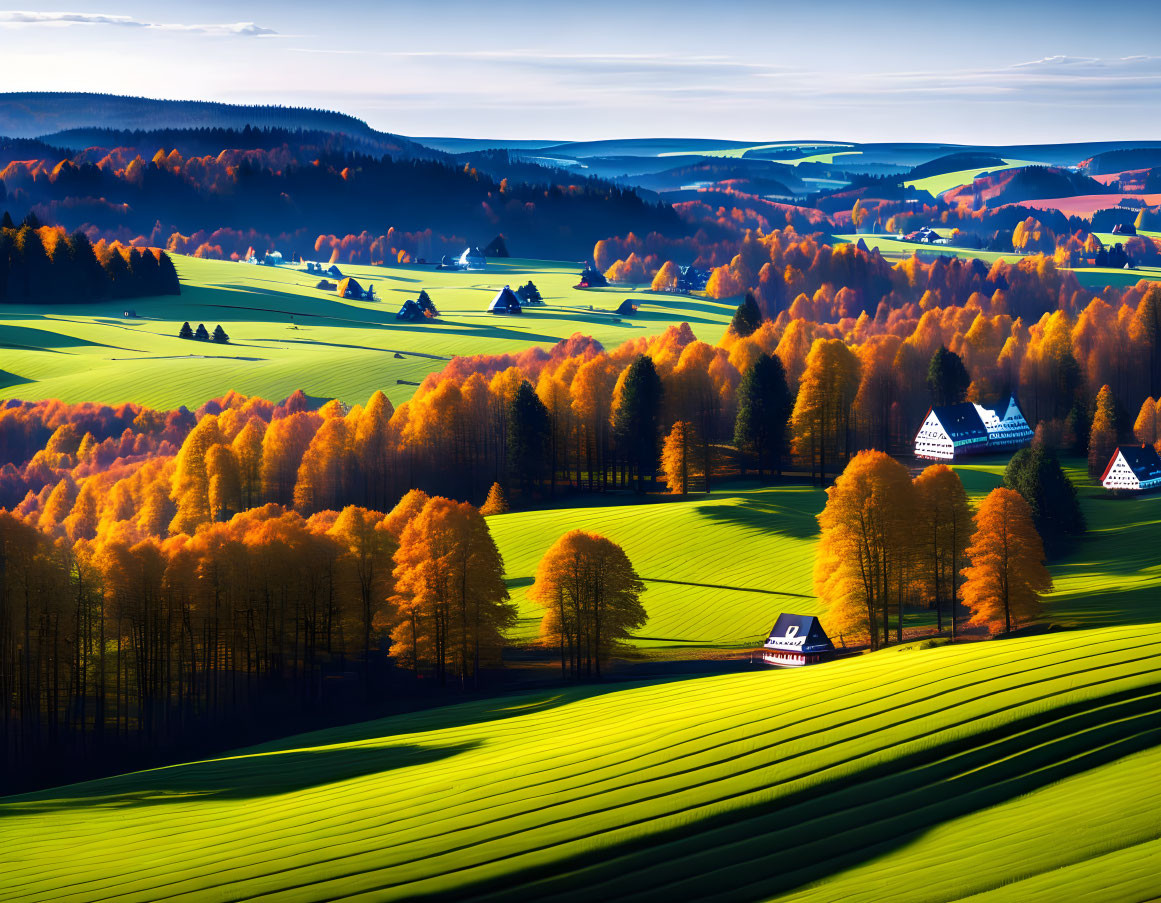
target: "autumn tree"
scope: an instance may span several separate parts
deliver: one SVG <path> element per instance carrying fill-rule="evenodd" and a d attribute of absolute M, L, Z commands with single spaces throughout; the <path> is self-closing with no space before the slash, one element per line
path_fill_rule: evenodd
<path fill-rule="evenodd" d="M 1135 440 L 1143 445 L 1153 445 L 1160 439 L 1158 428 L 1159 418 L 1158 413 L 1161 408 L 1151 395 L 1145 399 L 1140 408 L 1133 425 L 1133 433 Z"/>
<path fill-rule="evenodd" d="M 430 650 L 432 668 L 441 685 L 446 683 L 449 672 L 464 685 L 470 677 L 478 683 L 482 659 L 498 659 L 504 631 L 515 623 L 515 608 L 510 602 L 503 576 L 503 562 L 482 515 L 473 506 L 436 496 L 405 526 L 394 556 L 394 576 L 400 605 L 407 613 L 392 634 L 393 641 L 411 649 L 418 660 L 416 647 L 422 635 L 424 647 Z"/>
<path fill-rule="evenodd" d="M 209 494 L 209 477 L 206 469 L 207 455 L 211 447 L 222 442 L 222 438 L 215 415 L 210 415 L 202 418 L 186 438 L 178 454 L 172 488 L 172 497 L 177 507 L 177 512 L 169 529 L 175 533 L 193 533 L 199 525 L 211 521 L 213 517 Z"/>
<path fill-rule="evenodd" d="M 787 427 L 793 404 L 781 360 L 776 355 L 761 354 L 743 373 L 737 392 L 737 413 L 734 429 L 734 441 L 738 450 L 755 455 L 759 479 L 763 476 L 764 465 L 772 461 L 775 471 L 781 473 L 782 456 L 787 444 Z"/>
<path fill-rule="evenodd" d="M 659 268 L 652 281 L 651 290 L 657 292 L 663 292 L 676 290 L 680 272 L 676 264 L 671 260 L 666 262 Z"/>
<path fill-rule="evenodd" d="M 932 356 L 927 373 L 927 383 L 933 406 L 946 406 L 959 403 L 965 400 L 971 379 L 960 356 L 941 345 Z"/>
<path fill-rule="evenodd" d="M 341 511 L 328 532 L 344 552 L 343 559 L 347 576 L 357 591 L 363 663 L 368 662 L 371 654 L 373 629 L 377 607 L 391 595 L 392 573 L 392 559 L 399 544 L 394 535 L 385 526 L 383 514 L 354 506 L 348 506 Z"/>
<path fill-rule="evenodd" d="M 1111 458 L 1119 439 L 1117 424 L 1116 404 L 1111 388 L 1104 384 L 1097 395 L 1089 438 L 1088 467 L 1090 476 L 1095 479 L 1100 475 Z"/>
<path fill-rule="evenodd" d="M 509 509 L 508 503 L 502 488 L 498 482 L 494 482 L 491 487 L 484 504 L 480 509 L 480 514 L 484 516 L 488 516 L 499 514 L 508 513 Z"/>
<path fill-rule="evenodd" d="M 842 339 L 816 339 L 811 347 L 794 405 L 792 419 L 795 453 L 809 460 L 812 473 L 825 486 L 830 461 L 832 466 L 849 457 L 851 446 L 851 426 L 852 406 L 859 384 L 859 364 L 855 355 Z"/>
<path fill-rule="evenodd" d="M 698 456 L 693 454 L 697 444 L 695 427 L 687 421 L 677 421 L 673 426 L 664 441 L 661 459 L 661 469 L 670 493 L 684 496 L 688 493 L 691 482 L 699 478 Z"/>
<path fill-rule="evenodd" d="M 989 626 L 994 631 L 1002 625 L 1004 632 L 1010 632 L 1015 626 L 1036 616 L 1039 611 L 1040 596 L 1052 588 L 1052 580 L 1044 564 L 1044 553 L 1041 539 L 1035 528 L 1032 509 L 1016 490 L 1000 487 L 991 491 L 981 504 L 975 518 L 975 529 L 967 554 L 970 565 L 962 570 L 965 580 L 963 591 L 965 603 L 972 613 L 971 623 Z"/>
<path fill-rule="evenodd" d="M 897 637 L 901 637 L 902 603 L 917 538 L 915 490 L 905 466 L 881 451 L 864 451 L 854 456 L 827 492 L 827 505 L 818 517 L 821 534 L 815 557 L 814 580 L 815 594 L 826 604 L 832 633 L 837 630 L 868 636 L 873 650 L 889 640 L 889 616 L 893 607 L 897 613 Z"/>
<path fill-rule="evenodd" d="M 937 631 L 942 632 L 942 615 L 945 604 L 951 615 L 953 641 L 958 633 L 958 618 L 960 571 L 972 531 L 972 514 L 967 494 L 957 473 L 947 465 L 936 464 L 928 467 L 915 478 L 915 534 L 916 574 L 930 594 L 930 601 L 937 614 Z"/>
<path fill-rule="evenodd" d="M 601 535 L 574 529 L 558 539 L 540 561 L 528 598 L 546 610 L 541 625 L 541 638 L 560 649 L 562 677 L 601 677 L 601 667 L 618 642 L 628 639 L 634 631 L 644 626 L 648 617 L 639 599 L 644 586 L 626 555 L 619 545 Z"/>
<path fill-rule="evenodd" d="M 627 370 L 620 385 L 613 412 L 614 434 L 628 468 L 636 475 L 636 491 L 644 492 L 644 478 L 655 474 L 660 452 L 660 422 L 662 385 L 651 357 L 641 354 L 636 357 Z"/>

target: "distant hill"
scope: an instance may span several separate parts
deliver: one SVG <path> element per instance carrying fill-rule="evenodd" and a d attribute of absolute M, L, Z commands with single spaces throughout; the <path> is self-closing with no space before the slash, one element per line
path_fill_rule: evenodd
<path fill-rule="evenodd" d="M 1082 163 L 1082 168 L 1092 175 L 1098 175 L 1122 172 L 1128 170 L 1147 169 L 1161 166 L 1161 147 L 1140 147 L 1114 150 L 1095 155 Z"/>
<path fill-rule="evenodd" d="M 976 169 L 980 170 L 990 167 L 1005 165 L 1004 159 L 995 155 L 981 152 L 968 151 L 943 156 L 916 166 L 906 175 L 906 179 L 913 180 L 930 176 L 956 172 L 963 170 Z"/>
<path fill-rule="evenodd" d="M 0 135 L 16 138 L 35 138 L 62 133 L 82 134 L 74 130 L 95 129 L 121 131 L 155 131 L 162 129 L 240 129 L 251 127 L 338 133 L 372 143 L 415 143 L 376 130 L 353 116 L 329 110 L 268 105 L 239 105 L 205 101 L 165 100 L 92 93 L 23 92 L 19 93 L 0 93 Z"/>

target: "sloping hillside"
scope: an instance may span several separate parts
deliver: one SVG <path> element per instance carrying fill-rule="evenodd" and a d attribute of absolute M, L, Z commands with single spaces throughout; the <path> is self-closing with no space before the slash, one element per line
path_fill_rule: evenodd
<path fill-rule="evenodd" d="M 13 901 L 269 899 L 801 900 L 952 900 L 983 893 L 1010 900 L 1144 899 L 1154 890 L 1161 789 L 1161 637 L 1155 625 L 1065 633 L 983 644 L 891 651 L 795 672 L 773 670 L 631 686 L 559 690 L 473 703 L 293 738 L 240 754 L 0 800 L 0 898 Z"/>

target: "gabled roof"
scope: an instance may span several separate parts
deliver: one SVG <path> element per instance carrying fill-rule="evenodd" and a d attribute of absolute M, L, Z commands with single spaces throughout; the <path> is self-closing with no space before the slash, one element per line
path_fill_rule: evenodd
<path fill-rule="evenodd" d="M 987 440 L 988 432 L 974 404 L 967 402 L 957 404 L 937 407 L 930 409 L 954 444 L 952 445 L 971 444 Z"/>
<path fill-rule="evenodd" d="M 1101 477 L 1102 484 L 1117 459 L 1118 455 L 1122 456 L 1138 481 L 1142 483 L 1161 479 L 1161 459 L 1154 447 L 1147 445 L 1135 446 L 1119 446 L 1112 455 Z"/>
<path fill-rule="evenodd" d="M 1021 414 L 1023 416 L 1016 398 L 1014 394 L 1010 394 L 1006 399 L 999 400 L 995 405 L 981 404 L 978 406 L 994 414 L 998 420 L 1003 421 L 1010 407 L 1014 405 Z"/>
<path fill-rule="evenodd" d="M 827 636 L 817 617 L 781 612 L 765 644 L 766 648 L 807 653 L 828 652 L 835 650 L 833 644 Z"/>
<path fill-rule="evenodd" d="M 488 309 L 490 312 L 517 313 L 521 313 L 521 307 L 519 299 L 509 286 L 505 284 L 504 288 L 499 291 L 490 304 Z"/>

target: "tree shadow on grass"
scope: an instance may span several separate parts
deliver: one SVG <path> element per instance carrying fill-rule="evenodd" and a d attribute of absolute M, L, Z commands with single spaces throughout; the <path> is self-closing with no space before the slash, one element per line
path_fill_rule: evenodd
<path fill-rule="evenodd" d="M 698 515 L 719 524 L 726 524 L 775 535 L 779 534 L 796 539 L 810 539 L 818 536 L 819 530 L 816 515 L 821 510 L 825 497 L 819 492 L 802 487 L 801 505 L 790 503 L 799 501 L 798 497 L 785 496 L 772 490 L 759 490 L 737 493 L 738 504 L 709 504 L 697 507 Z"/>
<path fill-rule="evenodd" d="M 436 762 L 480 746 L 478 741 L 438 746 L 410 744 L 302 749 L 235 756 L 174 765 L 0 800 L 0 817 L 94 808 L 117 810 L 175 802 L 241 800 L 286 794 L 400 768 Z"/>
<path fill-rule="evenodd" d="M 866 756 L 841 777 L 826 778 L 826 770 L 808 774 L 774 801 L 712 807 L 721 813 L 698 818 L 693 812 L 679 827 L 612 844 L 599 835 L 572 839 L 588 852 L 504 877 L 502 886 L 494 879 L 465 884 L 412 899 L 487 899 L 522 900 L 579 899 L 578 887 L 591 899 L 677 900 L 682 899 L 749 900 L 772 899 L 904 848 L 938 826 L 1014 799 L 1161 743 L 1157 686 L 1115 693 L 1096 703 L 1088 701 L 1035 713 L 995 729 L 966 736 L 947 730 L 922 737 L 923 748 L 875 765 L 876 756 Z"/>

